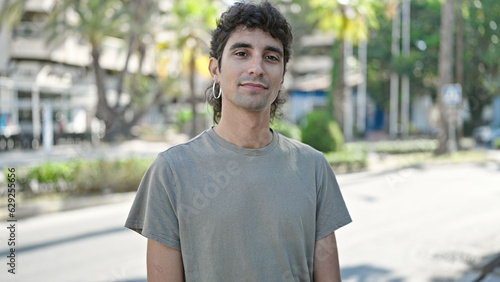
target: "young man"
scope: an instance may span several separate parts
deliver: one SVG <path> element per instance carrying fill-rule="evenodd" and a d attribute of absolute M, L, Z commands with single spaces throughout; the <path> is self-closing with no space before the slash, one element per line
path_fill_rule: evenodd
<path fill-rule="evenodd" d="M 292 36 L 289 23 L 270 3 L 258 4 L 237 3 L 222 15 L 217 28 L 212 34 L 210 72 L 214 81 L 209 101 L 214 108 L 214 120 L 218 124 L 184 144 L 173 147 L 160 154 L 145 174 L 125 226 L 148 238 L 147 257 L 148 281 L 256 281 L 340 281 L 340 272 L 334 231 L 351 221 L 332 170 L 322 153 L 270 130 L 269 125 L 280 103 L 279 95 L 290 54 Z"/>

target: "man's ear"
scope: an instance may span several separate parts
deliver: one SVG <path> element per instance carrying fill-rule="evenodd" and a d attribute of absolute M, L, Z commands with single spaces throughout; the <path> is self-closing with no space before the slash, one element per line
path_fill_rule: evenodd
<path fill-rule="evenodd" d="M 210 58 L 208 69 L 213 80 L 214 81 L 218 83 L 219 83 L 219 70 L 218 61 L 216 58 L 212 57 L 213 58 Z"/>
<path fill-rule="evenodd" d="M 282 76 L 281 85 L 280 83 L 281 87 L 283 85 L 286 73 L 286 69 L 285 69 Z"/>

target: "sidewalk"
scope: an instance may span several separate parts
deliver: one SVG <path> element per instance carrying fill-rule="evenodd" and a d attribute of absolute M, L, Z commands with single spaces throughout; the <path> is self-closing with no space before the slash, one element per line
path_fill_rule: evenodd
<path fill-rule="evenodd" d="M 477 265 L 472 266 L 470 270 L 466 272 L 462 278 L 459 282 L 500 282 L 500 253 L 498 253 L 485 258 Z M 499 165 L 499 173 L 500 171 L 500 150 L 491 150 L 491 149 L 487 151 L 488 157 Z"/>

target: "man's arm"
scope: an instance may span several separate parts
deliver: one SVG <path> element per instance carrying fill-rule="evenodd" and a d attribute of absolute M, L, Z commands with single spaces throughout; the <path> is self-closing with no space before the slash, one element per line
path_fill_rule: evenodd
<path fill-rule="evenodd" d="M 154 240 L 148 238 L 147 249 L 147 280 L 151 282 L 164 281 L 171 282 L 184 281 L 184 273 L 181 252 L 173 248 L 169 247 Z"/>
<path fill-rule="evenodd" d="M 334 231 L 331 234 L 315 242 L 314 257 L 314 266 L 313 273 L 315 282 L 332 281 L 336 281 L 341 282 L 341 277 L 340 270 L 336 240 Z"/>

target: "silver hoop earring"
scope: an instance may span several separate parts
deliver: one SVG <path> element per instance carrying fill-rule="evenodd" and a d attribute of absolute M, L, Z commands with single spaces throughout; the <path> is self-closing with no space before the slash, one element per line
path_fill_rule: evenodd
<path fill-rule="evenodd" d="M 214 81 L 212 89 L 212 92 L 213 96 L 215 99 L 219 99 L 220 98 L 222 94 L 221 87 L 219 87 L 219 91 L 218 96 L 215 96 L 215 88 L 216 82 Z"/>

